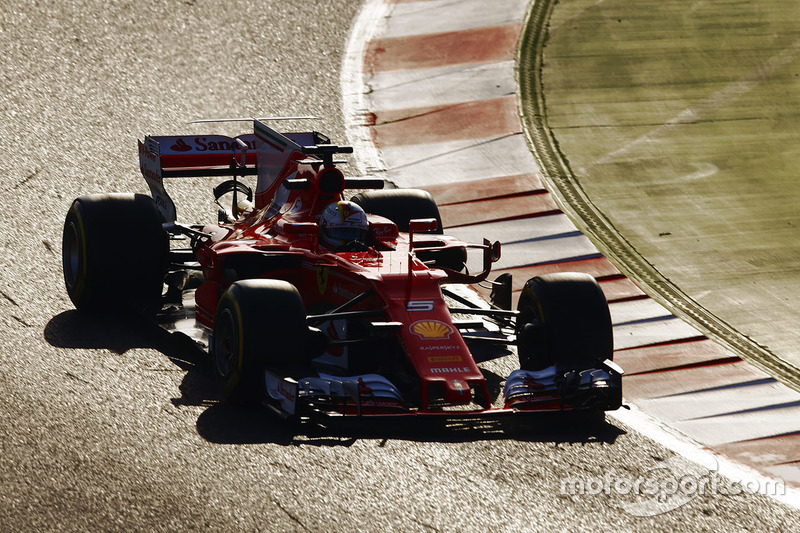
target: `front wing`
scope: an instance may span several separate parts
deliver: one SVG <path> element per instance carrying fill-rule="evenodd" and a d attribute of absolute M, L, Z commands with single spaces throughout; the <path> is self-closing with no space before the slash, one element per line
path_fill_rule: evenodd
<path fill-rule="evenodd" d="M 608 359 L 595 368 L 563 371 L 554 366 L 538 371 L 516 370 L 508 376 L 500 398 L 489 408 L 461 408 L 454 410 L 446 407 L 424 410 L 414 407 L 388 378 L 377 374 L 369 374 L 342 377 L 322 374 L 297 380 L 269 370 L 265 371 L 266 397 L 263 404 L 284 418 L 310 418 L 317 415 L 339 417 L 441 416 L 450 418 L 499 415 L 517 413 L 542 413 L 606 411 L 618 409 L 622 404 L 622 369 Z"/>

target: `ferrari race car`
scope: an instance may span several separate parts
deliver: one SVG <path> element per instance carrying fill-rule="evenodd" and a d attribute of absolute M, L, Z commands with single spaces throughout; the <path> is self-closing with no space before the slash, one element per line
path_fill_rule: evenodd
<path fill-rule="evenodd" d="M 607 302 L 594 277 L 577 273 L 543 275 L 527 281 L 513 310 L 509 274 L 487 282 L 492 264 L 500 258 L 500 242 L 471 244 L 443 234 L 439 209 L 430 194 L 424 190 L 386 189 L 382 179 L 344 177 L 335 158 L 353 149 L 335 145 L 319 132 L 279 133 L 255 119 L 253 135 L 149 136 L 139 143 L 140 168 L 152 194 L 103 194 L 78 197 L 67 212 L 63 235 L 63 269 L 67 293 L 78 310 L 105 313 L 121 309 L 147 315 L 166 329 L 187 334 L 207 350 L 224 395 L 237 402 L 262 404 L 284 417 L 304 420 L 316 416 L 459 416 L 568 411 L 600 413 L 621 407 L 623 370 L 612 362 L 612 328 Z M 175 205 L 163 186 L 166 178 L 213 177 L 218 216 L 216 223 L 190 224 L 178 222 Z M 478 363 L 512 354 L 517 351 L 520 366 L 492 388 Z M 487 284 L 492 288 L 490 302 L 479 298 L 469 284 Z"/>

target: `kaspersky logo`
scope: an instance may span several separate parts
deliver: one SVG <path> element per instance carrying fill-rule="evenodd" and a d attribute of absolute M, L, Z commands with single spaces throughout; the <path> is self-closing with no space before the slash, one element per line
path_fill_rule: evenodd
<path fill-rule="evenodd" d="M 439 340 L 448 339 L 450 335 L 454 332 L 453 328 L 447 324 L 436 320 L 422 320 L 412 323 L 409 327 L 410 332 L 425 340 Z"/>

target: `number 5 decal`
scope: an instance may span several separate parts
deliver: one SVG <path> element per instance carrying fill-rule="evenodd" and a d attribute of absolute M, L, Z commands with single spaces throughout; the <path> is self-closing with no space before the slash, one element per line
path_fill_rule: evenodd
<path fill-rule="evenodd" d="M 434 308 L 434 301 L 428 300 L 423 301 L 419 300 L 420 301 L 408 301 L 406 310 L 408 312 L 425 311 L 432 311 Z"/>

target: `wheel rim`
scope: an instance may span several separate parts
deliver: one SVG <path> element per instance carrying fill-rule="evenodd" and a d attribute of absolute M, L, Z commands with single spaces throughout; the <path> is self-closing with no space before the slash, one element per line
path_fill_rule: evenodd
<path fill-rule="evenodd" d="M 214 341 L 215 363 L 218 374 L 223 378 L 227 378 L 230 376 L 236 360 L 238 357 L 238 349 L 233 316 L 229 309 L 225 309 L 222 314 L 217 320 L 217 328 Z"/>
<path fill-rule="evenodd" d="M 62 247 L 62 254 L 64 275 L 66 284 L 71 288 L 77 284 L 80 265 L 80 258 L 81 254 L 80 245 L 77 228 L 75 226 L 74 222 L 70 222 L 66 227 Z"/>

